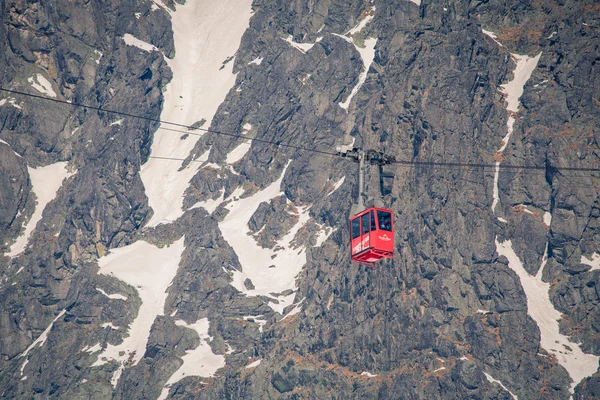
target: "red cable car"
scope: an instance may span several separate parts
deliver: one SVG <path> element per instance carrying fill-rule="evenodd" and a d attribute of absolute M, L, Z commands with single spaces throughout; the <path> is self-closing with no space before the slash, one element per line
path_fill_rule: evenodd
<path fill-rule="evenodd" d="M 375 207 L 371 207 L 350 218 L 351 254 L 352 260 L 361 264 L 372 266 L 378 261 L 383 258 L 393 258 L 394 240 L 394 228 L 393 213 L 388 209 Z"/>
<path fill-rule="evenodd" d="M 364 189 L 364 165 L 366 161 L 379 166 L 381 190 L 383 196 L 383 179 L 391 176 L 382 172 L 382 166 L 395 162 L 395 158 L 373 150 L 365 151 L 347 146 L 342 146 L 337 149 L 340 156 L 349 158 L 359 163 L 359 183 L 357 203 L 352 208 L 350 220 L 351 258 L 357 263 L 374 267 L 375 263 L 383 258 L 393 258 L 394 244 L 394 230 L 393 211 L 379 206 L 379 202 L 375 200 L 367 208 L 363 205 L 365 196 Z"/>

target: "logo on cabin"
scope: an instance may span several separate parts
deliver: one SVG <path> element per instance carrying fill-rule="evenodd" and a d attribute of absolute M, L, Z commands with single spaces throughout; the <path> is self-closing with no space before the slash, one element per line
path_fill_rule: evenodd
<path fill-rule="evenodd" d="M 390 239 L 386 234 L 383 234 L 383 236 L 378 236 L 379 239 L 383 241 L 387 241 L 385 242 L 391 241 L 391 237 Z"/>

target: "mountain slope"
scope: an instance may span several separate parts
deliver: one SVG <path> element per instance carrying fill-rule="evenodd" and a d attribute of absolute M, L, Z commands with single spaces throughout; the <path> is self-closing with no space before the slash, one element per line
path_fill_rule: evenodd
<path fill-rule="evenodd" d="M 598 10 L 592 2 L 566 2 L 456 1 L 440 4 L 407 1 L 188 1 L 185 5 L 171 2 L 2 2 L 1 87 L 140 116 L 144 119 L 2 92 L 0 102 L 0 167 L 2 238 L 0 328 L 0 393 L 7 398 L 523 398 L 591 398 L 598 396 L 598 215 L 598 172 L 566 171 L 559 167 L 598 167 Z M 347 219 L 357 191 L 357 167 L 346 160 L 305 150 L 333 151 L 338 144 L 351 142 L 408 160 L 486 164 L 487 168 L 395 165 L 392 191 L 384 199 L 396 216 L 396 256 L 372 270 L 349 262 Z M 368 168 L 367 191 L 374 196 L 380 189 L 375 167 Z M 538 166 L 543 169 L 513 170 L 506 165 Z M 158 118 L 197 129 L 155 122 Z"/>

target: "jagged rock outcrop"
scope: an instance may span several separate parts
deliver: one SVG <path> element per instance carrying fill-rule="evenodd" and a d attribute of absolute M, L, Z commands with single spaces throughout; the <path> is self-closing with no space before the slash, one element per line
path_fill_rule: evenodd
<path fill-rule="evenodd" d="M 159 132 L 158 120 L 167 103 L 165 89 L 174 78 L 177 57 L 193 58 L 195 54 L 178 54 L 172 23 L 179 2 L 32 2 L 0 1 L 0 87 L 144 117 L 139 118 L 0 91 L 0 250 L 0 396 L 8 398 L 382 398 L 568 398 L 575 377 L 574 399 L 597 398 L 600 374 L 575 375 L 565 360 L 582 350 L 589 366 L 599 354 L 600 305 L 598 171 L 561 171 L 561 167 L 597 168 L 600 77 L 597 62 L 599 10 L 593 2 L 456 1 L 441 4 L 415 1 L 255 1 L 237 51 L 221 61 L 224 75 L 232 67 L 231 87 L 213 117 L 198 114 L 193 129 L 171 127 L 180 144 L 196 143 L 172 174 L 193 171 L 182 190 L 181 215 L 161 224 L 150 224 L 154 211 L 142 172 L 147 164 Z M 385 201 L 396 217 L 396 257 L 371 269 L 351 263 L 348 250 L 347 218 L 357 191 L 357 167 L 347 160 L 309 150 L 333 152 L 336 144 L 352 142 L 357 146 L 381 150 L 401 160 L 482 164 L 486 167 L 442 167 L 399 164 L 389 166 L 395 177 Z M 23 253 L 9 257 L 8 252 L 34 211 L 36 195 L 27 170 L 66 161 L 69 175 L 45 207 Z M 542 298 L 561 316 L 556 333 L 573 343 L 544 348 L 547 332 L 532 313 L 530 277 Z M 182 246 L 161 293 L 152 293 L 153 281 L 165 280 L 151 258 L 125 253 L 142 242 L 158 253 Z M 507 83 L 519 77 L 519 58 L 510 54 L 541 56 L 523 85 L 517 111 L 507 109 Z M 280 283 L 285 254 L 306 257 L 288 286 Z M 146 322 L 141 351 L 123 347 L 140 318 Z M 138 273 L 130 281 L 106 266 L 113 255 Z M 258 274 L 239 252 L 271 252 Z M 368 167 L 367 190 L 373 196 L 380 190 L 375 167 Z M 239 204 L 253 204 L 246 221 L 230 221 Z M 232 235 L 233 228 L 256 245 L 250 249 Z M 232 1 L 231 14 L 251 3 Z M 501 167 L 509 164 L 536 167 L 516 170 Z M 263 281 L 270 279 L 278 289 L 266 290 Z"/>

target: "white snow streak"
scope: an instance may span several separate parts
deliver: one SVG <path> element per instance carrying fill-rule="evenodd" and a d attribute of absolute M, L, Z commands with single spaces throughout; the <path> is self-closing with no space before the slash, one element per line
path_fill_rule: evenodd
<path fill-rule="evenodd" d="M 254 368 L 256 367 L 260 364 L 262 360 L 260 359 L 257 360 L 249 364 L 244 368 L 248 369 Z"/>
<path fill-rule="evenodd" d="M 360 33 L 366 26 L 369 23 L 374 19 L 374 16 L 376 8 L 375 6 L 372 6 L 370 11 L 369 11 L 367 16 L 361 20 L 359 22 L 356 26 L 349 30 L 349 31 L 345 34 L 351 36 Z"/>
<path fill-rule="evenodd" d="M 20 355 L 20 357 L 24 357 L 35 347 L 39 345 L 42 346 L 44 345 L 47 339 L 48 335 L 52 328 L 54 323 L 65 314 L 66 310 L 63 309 L 49 325 L 35 341 Z"/>
<path fill-rule="evenodd" d="M 29 360 L 30 359 L 26 358 L 22 365 L 20 369 L 20 375 L 23 376 L 24 374 L 24 370 L 26 366 L 29 362 Z"/>
<path fill-rule="evenodd" d="M 102 345 L 101 347 L 100 343 L 98 343 L 92 346 L 87 346 L 85 347 L 81 350 L 82 352 L 95 353 L 102 350 Z"/>
<path fill-rule="evenodd" d="M 542 281 L 541 277 L 543 268 L 546 262 L 546 254 L 543 259 L 542 265 L 537 276 L 528 275 L 520 260 L 512 248 L 512 244 L 510 240 L 501 243 L 496 239 L 496 249 L 499 254 L 504 256 L 508 259 L 510 268 L 518 275 L 527 298 L 528 313 L 536 322 L 540 330 L 541 338 L 541 347 L 555 355 L 562 366 L 566 369 L 573 381 L 570 390 L 572 394 L 575 387 L 581 380 L 597 371 L 599 358 L 598 356 L 583 353 L 578 344 L 572 342 L 565 336 L 560 333 L 558 321 L 562 316 L 560 312 L 555 309 L 549 298 L 549 284 Z"/>
<path fill-rule="evenodd" d="M 117 293 L 115 294 L 107 294 L 104 290 L 100 288 L 96 288 L 97 292 L 98 291 L 110 299 L 114 299 L 127 300 L 127 297 Z"/>
<path fill-rule="evenodd" d="M 334 193 L 337 189 L 339 189 L 344 182 L 345 180 L 345 176 L 343 177 L 335 183 L 333 189 L 325 196 L 328 197 Z"/>
<path fill-rule="evenodd" d="M 518 400 L 518 397 L 515 395 L 509 390 L 508 390 L 506 386 L 504 386 L 502 382 L 493 378 L 492 376 L 487 373 L 484 372 L 484 374 L 489 382 L 492 383 L 496 383 L 500 385 L 503 389 L 509 393 L 514 400 Z"/>
<path fill-rule="evenodd" d="M 50 97 L 54 98 L 58 97 L 52 88 L 52 84 L 41 74 L 38 73 L 28 79 L 29 84 L 30 83 L 32 87 L 41 93 Z"/>
<path fill-rule="evenodd" d="M 286 39 L 280 38 L 290 44 L 293 47 L 304 53 L 308 52 L 314 45 L 322 40 L 322 37 L 318 37 L 315 42 L 316 43 L 298 43 L 293 41 L 293 37 L 294 36 L 290 35 Z"/>
<path fill-rule="evenodd" d="M 24 251 L 31 236 L 37 224 L 42 219 L 42 214 L 47 204 L 54 199 L 64 180 L 73 175 L 66 170 L 67 162 L 60 162 L 43 167 L 35 168 L 27 167 L 32 185 L 32 192 L 37 196 L 37 203 L 33 214 L 30 219 L 26 224 L 25 229 L 12 246 L 7 255 L 10 257 L 15 257 Z"/>
<path fill-rule="evenodd" d="M 155 46 L 139 39 L 130 34 L 124 34 L 123 38 L 127 46 L 133 46 L 145 51 L 150 52 L 158 50 Z"/>
<path fill-rule="evenodd" d="M 19 157 L 20 158 L 22 158 L 22 156 L 13 150 L 12 149 L 12 148 L 9 143 L 8 143 L 5 141 L 0 139 L 0 143 L 5 144 L 11 148 L 11 149 L 15 155 Z M 20 211 L 19 214 L 16 216 L 20 215 Z"/>
<path fill-rule="evenodd" d="M 507 104 L 508 119 L 507 120 L 507 134 L 502 141 L 501 147 L 496 153 L 497 156 L 501 157 L 510 140 L 512 134 L 515 121 L 514 113 L 517 113 L 519 108 L 519 100 L 523 92 L 524 86 L 529 79 L 541 56 L 541 52 L 535 57 L 531 58 L 525 55 L 510 54 L 517 64 L 513 72 L 514 78 L 509 82 L 501 86 L 501 91 L 505 96 Z M 495 167 L 493 194 L 492 212 L 494 212 L 499 200 L 499 192 L 498 185 L 500 165 L 500 161 L 497 161 Z"/>
<path fill-rule="evenodd" d="M 421 2 L 421 0 L 409 0 L 415 4 L 420 6 Z"/>
<path fill-rule="evenodd" d="M 205 126 L 209 126 L 219 106 L 235 83 L 235 76 L 232 72 L 234 62 L 229 62 L 221 69 L 224 60 L 237 51 L 243 34 L 248 26 L 251 13 L 251 0 L 224 0 L 216 2 L 208 0 L 200 0 L 177 6 L 177 12 L 171 13 L 176 53 L 176 58 L 167 62 L 173 73 L 173 78 L 164 94 L 165 100 L 161 119 L 190 125 L 204 118 L 207 122 Z M 198 163 L 192 163 L 180 172 L 181 161 L 171 161 L 151 159 L 142 167 L 141 176 L 154 214 L 148 225 L 152 226 L 173 221 L 182 215 L 183 194 L 198 169 Z M 165 157 L 186 158 L 195 146 L 199 136 L 182 140 L 171 132 L 160 130 L 155 133 L 152 148 L 152 155 Z"/>
<path fill-rule="evenodd" d="M 159 400 L 167 398 L 171 385 L 188 376 L 212 377 L 217 370 L 225 366 L 225 358 L 221 355 L 215 355 L 207 341 L 212 339 L 208 334 L 209 326 L 209 322 L 208 318 L 203 318 L 192 324 L 188 324 L 184 321 L 180 320 L 176 321 L 176 325 L 185 327 L 196 331 L 200 339 L 200 344 L 194 350 L 187 350 L 185 355 L 182 358 L 183 363 L 175 373 L 169 378 L 162 391 Z"/>
<path fill-rule="evenodd" d="M 299 313 L 302 309 L 301 305 L 305 299 L 304 297 L 300 302 L 298 302 L 292 310 L 284 316 L 281 320 L 282 321 L 289 317 L 290 317 Z"/>
<path fill-rule="evenodd" d="M 149 333 L 156 316 L 163 315 L 164 305 L 167 295 L 166 290 L 177 273 L 181 256 L 184 249 L 184 237 L 170 245 L 161 249 L 144 241 L 139 241 L 131 245 L 111 250 L 110 254 L 98 260 L 100 269 L 99 273 L 113 276 L 123 281 L 136 289 L 142 302 L 137 316 L 129 328 L 127 337 L 118 345 L 109 344 L 93 365 L 94 366 L 102 365 L 111 360 L 115 360 L 121 363 L 120 367 L 114 374 L 111 380 L 113 387 L 117 384 L 125 364 L 131 359 L 132 365 L 136 365 L 144 354 Z"/>
<path fill-rule="evenodd" d="M 366 80 L 369 69 L 374 59 L 375 53 L 375 46 L 377 42 L 377 38 L 369 38 L 365 40 L 365 48 L 361 48 L 357 46 L 355 46 L 359 53 L 363 62 L 364 69 L 359 76 L 358 83 L 352 90 L 350 94 L 347 99 L 343 102 L 338 103 L 340 107 L 347 111 L 350 103 L 353 97 L 355 96 Z"/>

